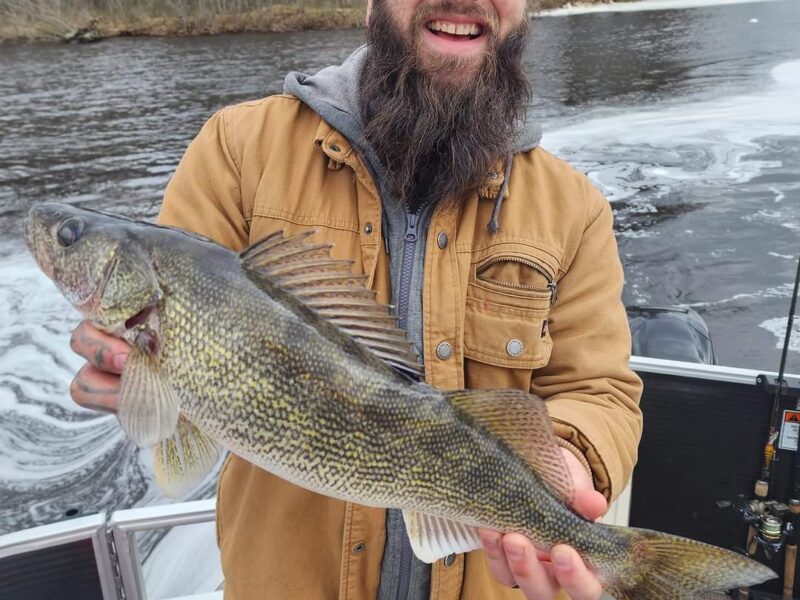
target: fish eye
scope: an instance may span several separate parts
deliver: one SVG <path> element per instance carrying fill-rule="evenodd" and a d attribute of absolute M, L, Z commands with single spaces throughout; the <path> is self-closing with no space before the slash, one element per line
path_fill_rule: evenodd
<path fill-rule="evenodd" d="M 69 218 L 59 226 L 56 234 L 59 244 L 63 247 L 68 247 L 78 241 L 84 229 L 84 223 L 83 219 L 77 218 Z"/>

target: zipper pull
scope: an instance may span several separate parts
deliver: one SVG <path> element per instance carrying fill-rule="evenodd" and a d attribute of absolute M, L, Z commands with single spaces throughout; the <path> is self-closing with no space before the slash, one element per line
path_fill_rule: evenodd
<path fill-rule="evenodd" d="M 416 242 L 417 238 L 417 229 L 418 213 L 407 213 L 406 229 L 404 238 L 406 242 Z"/>
<path fill-rule="evenodd" d="M 547 285 L 551 293 L 551 297 L 550 302 L 551 306 L 556 304 L 558 297 L 557 285 L 555 281 L 550 281 Z"/>

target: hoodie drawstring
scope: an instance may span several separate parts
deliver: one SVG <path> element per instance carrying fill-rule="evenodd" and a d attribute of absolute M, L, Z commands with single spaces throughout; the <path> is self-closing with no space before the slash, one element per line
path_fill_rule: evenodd
<path fill-rule="evenodd" d="M 513 152 L 509 152 L 506 159 L 504 171 L 504 180 L 498 193 L 495 199 L 491 218 L 487 226 L 490 233 L 494 234 L 498 232 L 500 227 L 499 222 L 499 215 L 503 201 L 507 191 L 509 183 L 513 158 Z"/>

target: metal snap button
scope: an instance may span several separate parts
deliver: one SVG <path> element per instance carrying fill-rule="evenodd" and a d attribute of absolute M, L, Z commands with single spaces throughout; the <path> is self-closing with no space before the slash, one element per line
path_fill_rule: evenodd
<path fill-rule="evenodd" d="M 447 246 L 448 241 L 448 237 L 446 233 L 447 232 L 442 231 L 438 234 L 437 239 L 438 248 L 443 249 Z"/>
<path fill-rule="evenodd" d="M 452 356 L 453 352 L 453 347 L 449 342 L 443 341 L 438 344 L 436 348 L 436 353 L 437 357 L 441 360 L 447 360 Z"/>
<path fill-rule="evenodd" d="M 365 225 L 364 230 L 365 234 L 369 235 L 372 234 L 373 230 L 373 227 L 371 223 L 369 223 Z"/>
<path fill-rule="evenodd" d="M 449 554 L 443 559 L 443 563 L 445 567 L 449 567 L 453 565 L 457 556 L 454 554 Z"/>
<path fill-rule="evenodd" d="M 360 542 L 356 544 L 355 544 L 352 550 L 354 554 L 362 553 L 364 552 L 366 548 L 366 544 L 364 542 Z"/>
<path fill-rule="evenodd" d="M 507 352 L 510 356 L 515 357 L 520 356 L 524 351 L 524 346 L 521 340 L 517 339 L 513 339 L 508 341 L 506 348 Z"/>

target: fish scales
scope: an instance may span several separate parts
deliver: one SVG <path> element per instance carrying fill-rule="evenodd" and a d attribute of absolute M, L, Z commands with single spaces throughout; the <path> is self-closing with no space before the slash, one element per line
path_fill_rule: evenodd
<path fill-rule="evenodd" d="M 316 492 L 362 504 L 403 509 L 415 552 L 430 558 L 477 547 L 473 526 L 523 533 L 545 550 L 560 542 L 570 544 L 596 569 L 607 590 L 619 600 L 684 600 L 710 591 L 757 583 L 775 575 L 764 566 L 724 550 L 657 532 L 604 526 L 587 521 L 567 506 L 568 484 L 563 478 L 563 460 L 552 438 L 546 410 L 541 400 L 521 392 L 498 390 L 444 392 L 400 375 L 414 363 L 379 307 L 343 262 L 327 259 L 327 246 L 274 236 L 238 255 L 196 235 L 57 204 L 42 204 L 33 208 L 25 224 L 25 238 L 40 267 L 90 321 L 132 344 L 120 391 L 120 422 L 140 445 L 155 445 L 156 468 L 179 482 L 202 474 L 212 463 L 215 442 L 258 466 Z M 378 353 L 400 370 L 389 369 Z"/>

